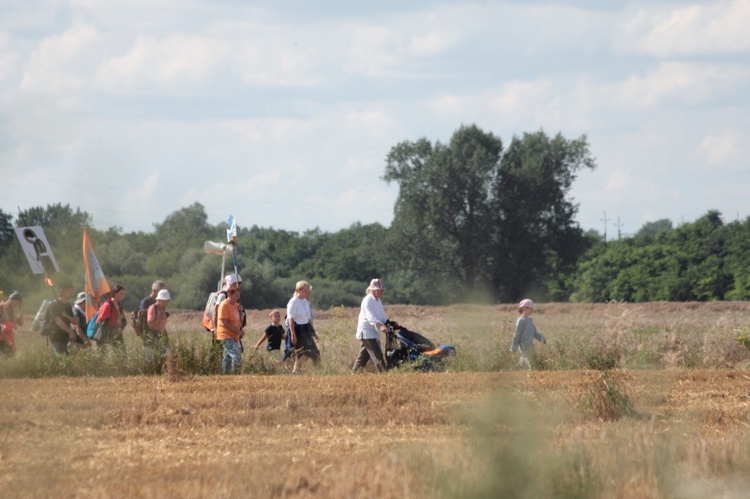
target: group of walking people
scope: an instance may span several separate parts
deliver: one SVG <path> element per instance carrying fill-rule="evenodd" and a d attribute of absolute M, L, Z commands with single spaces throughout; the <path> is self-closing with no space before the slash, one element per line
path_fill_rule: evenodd
<path fill-rule="evenodd" d="M 320 362 L 321 356 L 318 345 L 320 338 L 314 327 L 314 314 L 310 299 L 313 287 L 305 279 L 296 283 L 294 293 L 287 304 L 286 310 L 285 325 L 281 325 L 281 312 L 273 309 L 269 315 L 271 322 L 253 348 L 257 350 L 267 341 L 267 352 L 278 352 L 281 363 L 292 362 L 291 374 L 299 374 L 303 372 L 303 367 L 308 360 L 317 366 Z M 214 326 L 212 330 L 216 342 L 220 343 L 222 348 L 222 374 L 240 372 L 243 350 L 241 341 L 244 336 L 244 323 L 239 302 L 241 278 L 238 274 L 231 274 L 226 277 L 216 305 L 215 319 L 208 322 Z M 353 367 L 355 371 L 362 370 L 371 359 L 379 372 L 385 372 L 386 365 L 378 333 L 387 331 L 385 324 L 387 320 L 380 298 L 385 290 L 381 279 L 373 279 L 368 287 L 361 307 L 356 336 L 363 343 Z M 204 325 L 210 329 L 204 319 Z"/>
<path fill-rule="evenodd" d="M 98 306 L 93 325 L 87 320 L 86 305 L 92 298 L 85 292 L 78 293 L 72 307 L 69 302 L 75 293 L 73 285 L 65 283 L 58 287 L 59 296 L 50 305 L 46 314 L 51 320 L 48 336 L 55 355 L 70 355 L 75 349 L 108 346 L 125 352 L 123 333 L 128 321 L 122 304 L 126 291 L 122 284 L 115 285 Z M 256 351 L 267 341 L 267 351 L 277 354 L 280 363 L 292 362 L 292 374 L 300 374 L 308 359 L 315 365 L 320 364 L 321 354 L 317 344 L 320 339 L 314 327 L 314 315 L 310 300 L 312 288 L 309 282 L 302 280 L 296 283 L 294 293 L 287 304 L 284 325 L 279 310 L 272 310 L 269 315 L 270 323 L 254 347 Z M 221 352 L 221 374 L 241 372 L 242 362 L 244 329 L 247 323 L 246 314 L 240 302 L 242 277 L 234 272 L 225 277 L 209 318 L 204 320 L 204 326 L 212 332 L 214 343 Z M 381 299 L 386 287 L 380 278 L 370 280 L 360 307 L 355 337 L 360 343 L 359 350 L 352 366 L 352 372 L 360 372 L 371 362 L 376 372 L 385 373 L 388 368 L 380 336 L 387 333 L 389 321 Z M 136 333 L 143 340 L 144 354 L 147 361 L 161 360 L 169 354 L 167 323 L 170 315 L 166 310 L 172 298 L 163 280 L 155 280 L 149 294 L 141 300 L 138 310 L 132 314 L 131 323 Z M 519 302 L 519 313 L 511 350 L 520 352 L 519 365 L 530 368 L 534 360 L 533 339 L 546 343 L 546 338 L 537 331 L 530 317 L 537 307 L 529 298 Z M 23 323 L 21 293 L 14 292 L 5 300 L 0 300 L 0 354 L 12 355 L 16 349 L 14 338 L 15 329 Z"/>
<path fill-rule="evenodd" d="M 128 323 L 127 315 L 123 308 L 123 300 L 126 294 L 125 286 L 116 284 L 103 298 L 99 304 L 91 303 L 92 296 L 84 291 L 78 292 L 72 306 L 70 302 L 76 291 L 71 283 L 63 283 L 58 286 L 57 298 L 39 312 L 37 319 L 42 334 L 48 337 L 55 355 L 69 356 L 79 349 L 89 348 L 95 345 L 99 348 L 110 347 L 124 353 L 125 347 L 123 332 Z M 167 341 L 166 323 L 169 315 L 166 309 L 172 298 L 163 281 L 154 281 L 150 294 L 141 301 L 139 309 L 133 314 L 133 324 L 137 335 L 142 337 L 146 359 L 153 360 L 157 349 L 161 349 L 162 354 L 166 353 Z M 97 310 L 92 318 L 87 317 L 87 302 Z"/>
<path fill-rule="evenodd" d="M 265 330 L 263 335 L 253 347 L 257 351 L 265 341 L 269 352 L 281 352 L 280 362 L 293 361 L 292 374 L 301 374 L 304 363 L 310 358 L 314 364 L 320 363 L 320 352 L 317 346 L 319 338 L 313 326 L 314 315 L 309 299 L 313 287 L 306 281 L 296 282 L 294 293 L 287 305 L 285 327 L 281 325 L 281 313 L 274 309 L 270 314 L 271 323 Z M 244 329 L 246 325 L 246 314 L 240 302 L 242 277 L 235 273 L 227 275 L 212 307 L 207 307 L 207 316 L 203 322 L 204 326 L 211 331 L 215 342 L 221 345 L 222 356 L 221 369 L 222 375 L 240 372 L 242 364 Z"/>

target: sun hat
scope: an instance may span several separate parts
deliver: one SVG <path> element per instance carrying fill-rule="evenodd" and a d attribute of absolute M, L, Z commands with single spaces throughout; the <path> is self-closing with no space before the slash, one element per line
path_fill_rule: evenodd
<path fill-rule="evenodd" d="M 87 293 L 84 291 L 80 292 L 79 292 L 75 301 L 75 304 L 79 304 L 87 301 Z"/>
<path fill-rule="evenodd" d="M 233 274 L 228 274 L 225 278 L 225 282 L 227 286 L 237 283 L 241 283 L 242 279 L 240 275 L 235 273 L 231 273 Z"/>
<path fill-rule="evenodd" d="M 157 301 L 167 301 L 171 300 L 171 297 L 167 289 L 163 289 L 158 291 L 156 298 Z"/>
<path fill-rule="evenodd" d="M 384 286 L 381 279 L 377 278 L 373 279 L 372 279 L 366 291 L 375 290 L 384 290 Z"/>
<path fill-rule="evenodd" d="M 536 310 L 536 307 L 534 303 L 531 299 L 524 299 L 519 303 L 518 308 L 522 308 L 527 307 L 533 309 L 531 310 Z"/>

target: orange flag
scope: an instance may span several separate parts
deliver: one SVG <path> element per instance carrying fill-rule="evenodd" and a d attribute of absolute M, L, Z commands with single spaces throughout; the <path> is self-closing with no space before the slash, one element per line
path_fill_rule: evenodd
<path fill-rule="evenodd" d="M 86 316 L 88 320 L 96 313 L 101 297 L 110 291 L 109 285 L 103 272 L 96 256 L 86 227 L 84 228 L 83 237 L 83 254 L 85 270 L 85 290 L 87 294 L 86 309 Z"/>

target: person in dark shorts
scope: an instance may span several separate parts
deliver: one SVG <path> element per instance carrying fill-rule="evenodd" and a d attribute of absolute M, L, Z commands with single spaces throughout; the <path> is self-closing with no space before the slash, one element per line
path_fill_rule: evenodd
<path fill-rule="evenodd" d="M 272 352 L 277 356 L 279 361 L 282 361 L 281 347 L 282 341 L 287 337 L 283 326 L 280 324 L 281 320 L 280 311 L 273 309 L 269 315 L 271 323 L 265 330 L 264 334 L 258 341 L 254 347 L 255 351 L 259 349 L 263 342 L 267 340 L 267 351 Z"/>
<path fill-rule="evenodd" d="M 320 353 L 317 347 L 318 336 L 312 325 L 313 316 L 309 298 L 313 287 L 306 281 L 298 281 L 295 287 L 295 293 L 288 303 L 287 310 L 288 340 L 291 346 L 291 351 L 294 358 L 293 374 L 301 373 L 301 368 L 307 358 L 311 358 L 316 366 L 320 361 Z"/>

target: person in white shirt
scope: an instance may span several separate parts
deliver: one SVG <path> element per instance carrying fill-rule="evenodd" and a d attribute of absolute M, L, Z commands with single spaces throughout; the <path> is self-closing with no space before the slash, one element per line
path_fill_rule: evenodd
<path fill-rule="evenodd" d="M 311 358 L 316 366 L 320 360 L 320 353 L 316 344 L 318 337 L 313 327 L 313 314 L 309 299 L 313 287 L 306 281 L 298 281 L 295 287 L 295 293 L 288 303 L 287 310 L 288 340 L 290 344 L 292 354 L 295 358 L 292 373 L 297 374 L 301 372 L 301 368 L 307 358 Z"/>
<path fill-rule="evenodd" d="M 360 372 L 372 360 L 377 371 L 382 373 L 386 372 L 387 368 L 380 342 L 380 333 L 387 333 L 388 330 L 386 324 L 388 320 L 382 304 L 381 297 L 384 291 L 384 286 L 381 279 L 372 279 L 366 291 L 366 295 L 362 301 L 355 338 L 361 341 L 361 347 L 353 366 L 353 371 Z"/>

